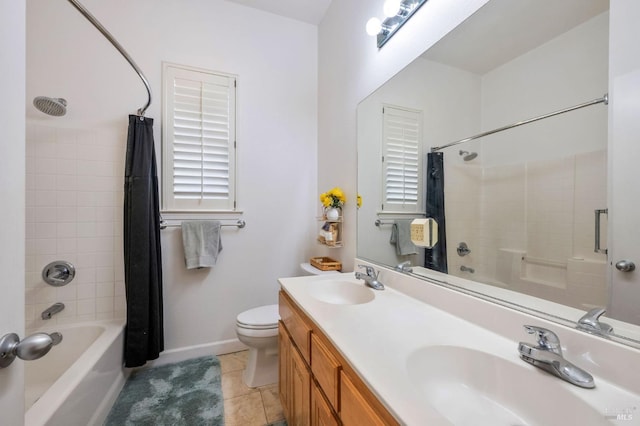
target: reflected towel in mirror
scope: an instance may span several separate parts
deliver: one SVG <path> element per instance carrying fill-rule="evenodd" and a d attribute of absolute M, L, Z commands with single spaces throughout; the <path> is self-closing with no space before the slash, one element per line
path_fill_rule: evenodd
<path fill-rule="evenodd" d="M 402 219 L 400 220 L 395 220 L 392 226 L 391 232 L 390 243 L 396 246 L 396 255 L 412 255 L 418 253 L 417 247 L 413 243 L 411 240 L 411 230 L 410 228 L 412 219 Z"/>

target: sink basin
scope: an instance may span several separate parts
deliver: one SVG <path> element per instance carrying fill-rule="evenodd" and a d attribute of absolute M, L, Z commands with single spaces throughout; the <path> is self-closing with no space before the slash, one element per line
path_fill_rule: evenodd
<path fill-rule="evenodd" d="M 456 425 L 496 425 L 608 424 L 602 411 L 598 411 L 569 391 L 566 387 L 571 385 L 542 371 L 484 352 L 457 346 L 433 346 L 419 349 L 412 353 L 407 360 L 407 372 L 421 397 L 445 418 Z M 587 393 L 593 390 L 579 390 Z"/>
<path fill-rule="evenodd" d="M 364 284 L 350 281 L 331 280 L 323 281 L 315 282 L 309 286 L 309 291 L 310 295 L 321 302 L 339 305 L 353 305 L 366 303 L 372 301 L 375 297 L 373 290 L 364 286 Z"/>

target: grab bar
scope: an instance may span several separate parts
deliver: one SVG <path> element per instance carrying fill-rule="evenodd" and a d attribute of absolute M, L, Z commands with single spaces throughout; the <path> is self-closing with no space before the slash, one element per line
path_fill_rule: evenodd
<path fill-rule="evenodd" d="M 608 209 L 595 209 L 595 236 L 594 253 L 600 253 L 607 254 L 609 249 L 604 248 L 604 249 L 600 247 L 600 233 L 601 235 L 600 228 L 601 228 L 600 223 L 600 217 L 603 213 L 608 215 Z"/>

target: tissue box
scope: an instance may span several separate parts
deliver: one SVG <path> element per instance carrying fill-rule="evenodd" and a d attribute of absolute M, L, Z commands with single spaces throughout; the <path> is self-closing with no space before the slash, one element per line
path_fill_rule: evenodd
<path fill-rule="evenodd" d="M 312 257 L 310 260 L 311 265 L 319 269 L 324 271 L 337 270 L 341 270 L 341 263 L 331 258 L 327 257 Z"/>

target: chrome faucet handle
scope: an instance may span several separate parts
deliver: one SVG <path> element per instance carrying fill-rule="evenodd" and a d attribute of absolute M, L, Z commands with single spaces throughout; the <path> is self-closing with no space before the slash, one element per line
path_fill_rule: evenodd
<path fill-rule="evenodd" d="M 562 356 L 562 352 L 559 339 L 557 335 L 550 330 L 540 327 L 528 325 L 524 325 L 525 330 L 529 334 L 535 334 L 538 348 L 552 352 Z"/>
<path fill-rule="evenodd" d="M 599 321 L 599 317 L 603 315 L 607 310 L 604 308 L 593 308 L 584 315 L 579 319 L 577 328 L 591 333 L 604 335 L 609 334 L 613 332 L 613 327 L 608 324 Z"/>
<path fill-rule="evenodd" d="M 374 268 L 370 266 L 366 265 L 358 265 L 359 268 L 361 268 L 365 269 L 367 275 L 375 279 L 377 279 L 377 274 Z"/>

